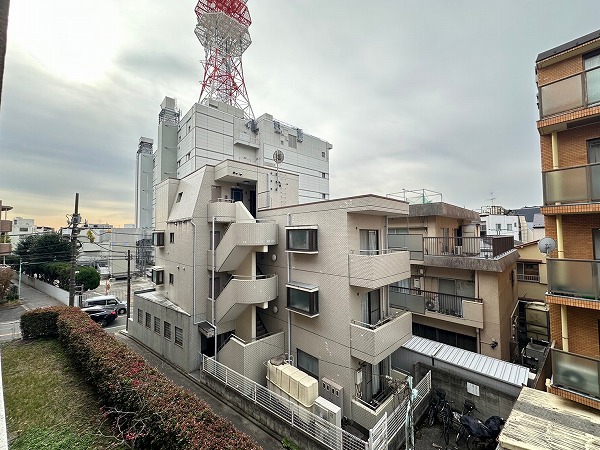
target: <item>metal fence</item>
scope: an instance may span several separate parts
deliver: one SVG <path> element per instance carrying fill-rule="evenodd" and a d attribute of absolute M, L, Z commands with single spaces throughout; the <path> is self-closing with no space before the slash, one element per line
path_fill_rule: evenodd
<path fill-rule="evenodd" d="M 16 340 L 21 338 L 20 320 L 16 320 L 18 321 L 6 322 L 0 323 L 0 341 L 9 341 Z"/>
<path fill-rule="evenodd" d="M 370 444 L 338 427 L 306 409 L 258 384 L 209 357 L 201 354 L 201 366 L 203 371 L 230 387 L 287 423 L 320 442 L 327 447 L 334 450 L 371 450 L 372 448 Z M 404 441 L 405 433 L 404 428 L 408 403 L 408 398 L 387 417 L 387 425 L 382 429 L 386 430 L 383 440 L 378 440 L 378 448 L 385 448 L 400 433 L 398 442 Z M 413 415 L 417 418 L 421 416 L 427 406 L 427 402 L 423 402 L 431 390 L 431 371 L 417 384 L 418 395 L 413 404 Z"/>
<path fill-rule="evenodd" d="M 334 450 L 368 450 L 368 443 L 336 426 L 317 415 L 273 392 L 216 361 L 212 358 L 201 354 L 202 370 L 230 387 L 287 423 L 311 437 L 317 440 L 327 447 Z"/>

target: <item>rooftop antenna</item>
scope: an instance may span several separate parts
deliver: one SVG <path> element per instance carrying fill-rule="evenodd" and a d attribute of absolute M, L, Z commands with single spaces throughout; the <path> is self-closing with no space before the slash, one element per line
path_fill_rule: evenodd
<path fill-rule="evenodd" d="M 248 29 L 251 24 L 250 14 L 246 5 L 247 0 L 199 0 L 195 8 L 197 19 L 195 33 L 205 50 L 204 73 L 199 101 L 207 104 L 210 99 L 219 101 L 236 107 L 244 111 L 244 116 L 248 119 L 255 119 L 249 100 L 245 84 L 242 65 L 242 53 L 252 44 Z"/>

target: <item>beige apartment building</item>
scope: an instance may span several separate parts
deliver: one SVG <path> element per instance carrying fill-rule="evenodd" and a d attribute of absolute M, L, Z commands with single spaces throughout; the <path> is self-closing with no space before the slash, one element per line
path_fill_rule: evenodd
<path fill-rule="evenodd" d="M 506 361 L 511 361 L 511 316 L 517 303 L 516 264 L 518 253 L 514 248 L 514 236 L 480 236 L 480 218 L 477 212 L 442 202 L 419 204 L 411 204 L 409 217 L 389 220 L 389 247 L 394 248 L 407 247 L 414 250 L 418 241 L 410 240 L 417 236 L 422 240 L 422 255 L 418 251 L 411 251 L 411 277 L 390 287 L 390 302 L 393 308 L 408 308 L 413 314 L 413 334 Z"/>
<path fill-rule="evenodd" d="M 553 342 L 551 371 L 548 375 L 548 391 L 595 408 L 600 409 L 600 141 L 600 31 L 596 31 L 539 54 L 536 60 L 536 68 L 540 119 L 536 122 L 540 138 L 541 165 L 544 199 L 544 205 L 541 210 L 545 217 L 547 235 L 555 240 L 556 247 L 547 257 L 548 289 L 545 299 L 549 306 L 551 338 Z"/>

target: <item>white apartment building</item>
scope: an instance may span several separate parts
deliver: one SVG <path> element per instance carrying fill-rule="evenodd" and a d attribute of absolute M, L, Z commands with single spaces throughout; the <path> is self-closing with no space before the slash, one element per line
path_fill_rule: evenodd
<path fill-rule="evenodd" d="M 54 231 L 54 229 L 50 227 L 42 226 L 35 226 L 35 219 L 27 219 L 20 217 L 15 217 L 12 221 L 12 230 L 9 234 L 13 248 L 14 249 L 17 245 L 20 239 L 25 237 L 29 235 L 45 233 Z"/>
<path fill-rule="evenodd" d="M 513 236 L 516 241 L 521 241 L 526 234 L 522 237 L 521 229 L 524 225 L 521 221 L 520 216 L 509 214 L 507 210 L 499 206 L 488 206 L 486 207 L 482 207 L 480 215 L 481 219 L 481 234 L 489 236 L 497 235 L 508 236 Z M 527 229 L 525 226 L 525 232 Z"/>

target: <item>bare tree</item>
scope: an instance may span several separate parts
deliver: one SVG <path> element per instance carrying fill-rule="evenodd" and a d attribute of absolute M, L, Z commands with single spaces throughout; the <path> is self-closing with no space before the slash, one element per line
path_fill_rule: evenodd
<path fill-rule="evenodd" d="M 7 294 L 11 284 L 11 280 L 17 271 L 8 266 L 0 266 L 0 300 L 4 300 Z"/>

